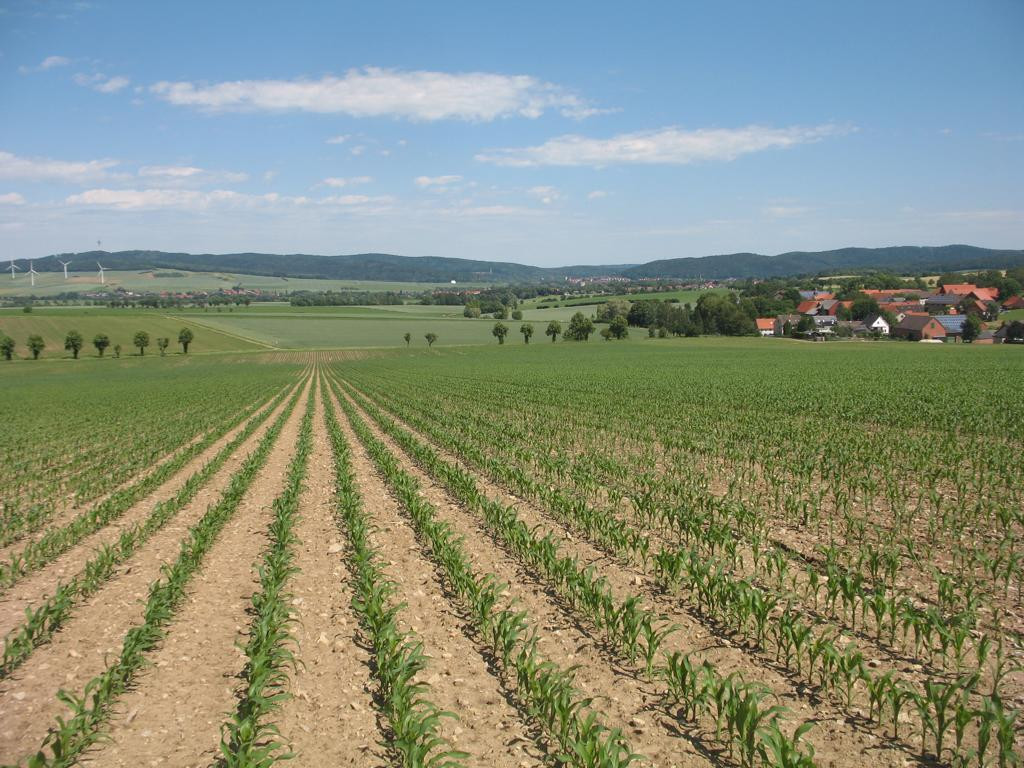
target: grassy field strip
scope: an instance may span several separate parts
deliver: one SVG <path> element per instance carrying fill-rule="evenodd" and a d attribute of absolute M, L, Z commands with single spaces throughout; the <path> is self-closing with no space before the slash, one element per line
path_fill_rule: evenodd
<path fill-rule="evenodd" d="M 296 661 L 290 647 L 291 641 L 290 595 L 286 590 L 290 576 L 296 571 L 294 524 L 312 445 L 312 426 L 314 410 L 314 387 L 310 386 L 294 455 L 289 466 L 284 490 L 273 502 L 273 521 L 270 527 L 271 542 L 259 567 L 260 591 L 252 596 L 252 620 L 245 650 L 247 661 L 242 676 L 246 685 L 232 719 L 222 726 L 222 765 L 237 768 L 270 765 L 285 757 L 278 729 L 267 720 L 288 695 L 288 666 Z"/>
<path fill-rule="evenodd" d="M 197 315 L 164 315 L 164 317 L 170 320 L 188 322 L 202 327 L 219 334 L 257 345 L 263 348 L 277 351 L 278 347 L 256 338 L 243 335 L 233 331 L 229 331 L 209 325 L 201 320 L 196 319 Z"/>
<path fill-rule="evenodd" d="M 222 429 L 214 430 L 201 440 L 162 464 L 155 470 L 130 486 L 114 493 L 99 505 L 83 512 L 67 525 L 49 532 L 0 564 L 0 595 L 26 575 L 41 568 L 74 546 L 83 539 L 120 517 L 135 504 L 156 489 L 238 424 L 241 418 L 236 422 L 225 424 Z"/>
<path fill-rule="evenodd" d="M 32 651 L 63 626 L 78 603 L 96 593 L 111 576 L 115 568 L 128 560 L 152 535 L 158 531 L 195 497 L 198 492 L 235 452 L 266 420 L 288 395 L 282 391 L 272 402 L 249 421 L 241 432 L 202 467 L 192 475 L 174 497 L 155 506 L 147 518 L 123 531 L 114 545 L 102 545 L 77 575 L 65 583 L 58 583 L 54 594 L 38 605 L 26 608 L 26 619 L 22 625 L 5 636 L 0 666 L 0 679 L 4 678 L 28 658 Z M 299 393 L 295 392 L 287 408 L 292 408 Z"/>
<path fill-rule="evenodd" d="M 342 396 L 339 401 L 354 429 L 403 506 L 419 535 L 428 545 L 434 559 L 443 569 L 452 588 L 465 604 L 482 639 L 490 645 L 506 674 L 515 679 L 517 696 L 558 749 L 558 759 L 570 765 L 609 768 L 626 765 L 638 758 L 619 729 L 610 729 L 599 722 L 599 714 L 590 707 L 590 702 L 581 698 L 573 685 L 571 670 L 563 670 L 552 662 L 541 658 L 528 630 L 530 623 L 525 613 L 512 607 L 497 611 L 497 605 L 505 590 L 493 575 L 474 573 L 462 544 L 447 524 L 437 519 L 434 507 L 420 495 L 418 482 L 405 471 L 383 443 L 375 437 L 346 398 Z"/>
<path fill-rule="evenodd" d="M 157 645 L 186 594 L 185 588 L 219 533 L 236 510 L 243 496 L 263 466 L 296 401 L 294 397 L 288 408 L 281 413 L 236 474 L 218 502 L 209 508 L 201 520 L 191 528 L 173 565 L 166 567 L 164 577 L 153 582 L 150 586 L 142 623 L 134 626 L 125 636 L 120 654 L 103 673 L 87 683 L 81 696 L 62 690 L 58 695 L 69 707 L 69 718 L 59 717 L 43 741 L 37 754 L 27 759 L 28 768 L 73 765 L 80 754 L 100 737 L 100 728 L 109 716 L 111 705 L 127 687 L 145 662 L 145 654 Z"/>
<path fill-rule="evenodd" d="M 661 582 L 666 589 L 688 588 L 701 613 L 726 626 L 766 653 L 770 642 L 775 645 L 774 659 L 814 685 L 814 668 L 818 666 L 818 685 L 849 710 L 853 706 L 853 693 L 858 684 L 867 695 L 868 718 L 883 727 L 887 710 L 897 739 L 900 713 L 905 710 L 917 712 L 922 743 L 921 754 L 926 754 L 926 741 L 930 735 L 936 755 L 943 753 L 948 729 L 956 724 L 954 753 L 968 758 L 972 750 L 964 743 L 969 730 L 976 730 L 980 744 L 989 745 L 993 735 L 1000 759 L 1013 752 L 1014 724 L 1018 713 L 1007 707 L 998 692 L 1001 679 L 1011 671 L 1000 658 L 989 695 L 979 689 L 979 671 L 958 672 L 950 678 L 902 679 L 892 673 L 870 672 L 864 656 L 855 646 L 806 622 L 785 595 L 730 576 L 709 553 L 685 548 L 660 551 L 654 558 L 662 572 Z M 548 508 L 555 517 L 586 536 L 589 532 L 569 510 Z M 432 459 L 426 450 L 422 458 L 429 467 Z M 669 666 L 678 673 L 681 668 L 677 660 Z M 458 484 L 452 483 L 453 492 L 458 492 Z M 388 432 L 386 419 L 380 425 Z M 979 667 L 986 661 L 979 655 Z M 375 413 L 372 404 L 367 412 Z"/>
<path fill-rule="evenodd" d="M 440 718 L 455 715 L 438 709 L 428 698 L 429 685 L 412 680 L 429 664 L 422 644 L 413 633 L 399 631 L 397 618 L 403 606 L 392 601 L 398 587 L 387 576 L 369 539 L 372 524 L 364 509 L 351 466 L 349 449 L 325 387 L 322 394 L 328 431 L 335 462 L 338 527 L 347 538 L 349 567 L 354 577 L 353 607 L 366 634 L 375 656 L 374 672 L 378 685 L 381 706 L 393 733 L 391 743 L 403 766 L 429 766 L 433 768 L 455 768 L 464 755 L 452 750 L 437 732 Z"/>

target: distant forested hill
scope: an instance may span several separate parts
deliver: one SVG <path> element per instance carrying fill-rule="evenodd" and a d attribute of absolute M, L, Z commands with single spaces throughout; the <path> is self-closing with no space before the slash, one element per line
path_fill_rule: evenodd
<path fill-rule="evenodd" d="M 879 270 L 913 273 L 1024 266 L 1024 250 L 996 250 L 963 245 L 937 247 L 902 246 L 879 248 L 852 248 L 815 252 L 790 252 L 774 256 L 746 253 L 660 260 L 638 265 L 582 265 L 548 268 L 513 263 L 426 256 L 414 257 L 375 253 L 330 256 L 299 254 L 282 255 L 255 253 L 219 254 L 193 254 L 152 251 L 91 252 L 56 255 L 34 260 L 38 271 L 61 271 L 59 260 L 91 264 L 100 260 L 105 268 L 124 270 L 169 269 L 293 277 L 404 282 L 532 282 L 618 274 L 632 278 L 709 279 L 773 277 L 843 273 L 856 270 Z"/>
<path fill-rule="evenodd" d="M 659 277 L 676 278 L 694 278 L 703 277 L 708 279 L 774 277 L 801 275 L 836 274 L 851 270 L 880 270 L 896 272 L 938 272 L 950 270 L 1001 268 L 1024 266 L 1024 250 L 998 250 L 962 245 L 949 245 L 938 247 L 903 246 L 877 248 L 851 248 L 814 252 L 790 252 L 772 256 L 749 253 L 741 253 L 693 258 L 682 258 L 654 261 L 625 269 L 622 274 L 635 278 Z"/>

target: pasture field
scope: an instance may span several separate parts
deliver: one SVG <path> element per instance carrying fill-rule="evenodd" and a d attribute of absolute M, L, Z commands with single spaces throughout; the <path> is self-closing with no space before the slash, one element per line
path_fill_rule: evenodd
<path fill-rule="evenodd" d="M 558 304 L 562 307 L 575 306 L 594 305 L 613 300 L 637 301 L 642 300 L 660 300 L 665 301 L 675 299 L 682 303 L 695 303 L 704 294 L 709 291 L 703 290 L 679 290 L 675 291 L 655 292 L 624 293 L 611 295 L 583 296 L 559 300 L 555 297 L 548 296 L 531 299 L 524 303 L 524 308 L 538 308 L 546 304 Z M 712 289 L 719 292 L 724 289 Z"/>
<path fill-rule="evenodd" d="M 173 269 L 145 271 L 105 270 L 106 284 L 101 283 L 96 270 L 80 272 L 72 268 L 66 281 L 62 272 L 39 272 L 34 288 L 23 273 L 19 273 L 14 281 L 8 278 L 0 280 L 0 297 L 34 295 L 42 298 L 55 296 L 68 291 L 89 292 L 122 288 L 129 291 L 148 292 L 161 292 L 214 291 L 237 287 L 280 293 L 299 291 L 355 290 L 420 292 L 437 288 L 450 288 L 450 283 L 431 283 L 289 278 L 230 273 L 195 272 Z M 480 284 L 466 283 L 461 287 L 476 287 Z"/>
<path fill-rule="evenodd" d="M 197 358 L 121 359 L 108 365 L 18 364 L 4 370 L 1 432 L 8 487 L 29 489 L 6 501 L 0 567 L 0 763 L 14 765 L 395 766 L 773 768 L 903 768 L 911 764 L 1013 768 L 1024 753 L 1024 594 L 1024 410 L 1024 359 L 1019 348 L 894 344 L 820 344 L 706 338 L 396 350 L 276 351 Z"/>
<path fill-rule="evenodd" d="M 86 307 L 62 308 L 34 307 L 32 312 L 27 314 L 15 308 L 0 309 L 0 333 L 13 338 L 17 344 L 15 354 L 20 358 L 30 358 L 31 354 L 26 344 L 29 335 L 37 334 L 43 337 L 46 347 L 42 354 L 42 358 L 71 357 L 64 349 L 65 337 L 69 331 L 76 330 L 83 335 L 85 345 L 79 355 L 84 358 L 96 357 L 97 351 L 92 344 L 95 335 L 102 333 L 110 337 L 110 346 L 105 352 L 105 357 L 113 357 L 113 347 L 120 343 L 123 355 L 138 354 L 131 344 L 136 331 L 146 331 L 150 337 L 150 345 L 146 350 L 146 355 L 159 355 L 155 341 L 160 337 L 170 338 L 168 353 L 181 353 L 177 341 L 180 330 L 187 326 L 193 330 L 195 338 L 189 349 L 189 354 L 218 353 L 261 349 L 262 345 L 207 327 L 200 328 L 184 319 L 175 319 L 155 310 L 136 311 Z"/>

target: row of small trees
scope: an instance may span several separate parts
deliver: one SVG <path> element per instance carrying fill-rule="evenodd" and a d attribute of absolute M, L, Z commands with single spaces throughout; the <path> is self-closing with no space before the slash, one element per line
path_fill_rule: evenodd
<path fill-rule="evenodd" d="M 554 343 L 560 335 L 566 340 L 587 341 L 595 330 L 594 322 L 581 312 L 577 312 L 571 318 L 567 329 L 563 330 L 561 322 L 554 320 L 550 321 L 545 331 Z M 622 339 L 628 337 L 628 324 L 626 318 L 620 315 L 613 318 L 606 328 L 600 330 L 600 335 L 607 340 L 614 339 Z M 501 345 L 510 331 L 508 327 L 499 321 L 492 329 L 492 333 L 498 340 Z M 534 327 L 532 323 L 524 323 L 519 329 L 524 338 L 524 343 L 529 344 L 530 340 L 534 333 Z"/>
<path fill-rule="evenodd" d="M 71 330 L 66 335 L 64 342 L 64 349 L 72 353 L 73 359 L 78 359 L 80 351 L 85 347 L 84 337 L 76 330 Z M 26 345 L 34 360 L 38 359 L 46 346 L 45 341 L 41 335 L 33 334 L 28 337 Z M 4 334 L 0 334 L 0 352 L 8 362 L 13 358 L 16 347 L 15 340 Z M 151 340 L 149 333 L 145 331 L 137 331 L 133 337 L 133 346 L 139 350 L 140 357 L 145 354 L 145 349 L 150 346 Z M 111 340 L 107 334 L 99 333 L 94 336 L 92 343 L 99 357 L 103 357 L 106 350 L 111 347 Z M 188 328 L 182 328 L 178 336 L 178 342 L 182 347 L 184 355 L 188 353 L 189 345 L 194 341 L 194 333 Z M 171 343 L 169 337 L 157 337 L 156 344 L 162 357 Z M 122 348 L 120 344 L 114 344 L 113 349 L 114 357 L 120 357 Z"/>

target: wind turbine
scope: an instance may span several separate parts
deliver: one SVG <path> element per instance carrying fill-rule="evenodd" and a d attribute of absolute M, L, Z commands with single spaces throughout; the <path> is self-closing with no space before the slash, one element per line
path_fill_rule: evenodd
<path fill-rule="evenodd" d="M 22 269 L 19 267 L 17 267 L 13 259 L 10 262 L 9 269 L 11 273 L 11 279 L 14 280 L 15 278 L 15 271 Z"/>
<path fill-rule="evenodd" d="M 38 273 L 34 270 L 34 266 L 32 261 L 30 261 L 30 267 L 29 272 L 31 284 L 34 288 L 35 282 L 35 277 Z"/>
<path fill-rule="evenodd" d="M 71 263 L 70 261 L 68 262 L 63 262 L 58 260 L 62 265 L 63 266 L 64 278 L 66 281 L 68 278 L 68 267 Z"/>
<path fill-rule="evenodd" d="M 101 282 L 101 284 L 105 284 L 104 268 L 97 260 L 97 265 L 99 269 L 99 275 Z"/>

